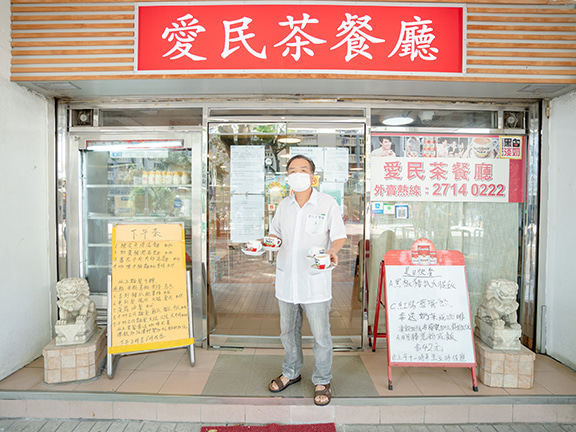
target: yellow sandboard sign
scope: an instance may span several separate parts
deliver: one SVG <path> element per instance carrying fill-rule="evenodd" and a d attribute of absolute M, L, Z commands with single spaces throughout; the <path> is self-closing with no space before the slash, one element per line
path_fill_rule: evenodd
<path fill-rule="evenodd" d="M 189 312 L 185 253 L 184 230 L 181 224 L 143 224 L 117 225 L 113 228 L 112 251 L 112 280 L 110 296 L 109 325 L 109 354 L 117 354 L 192 345 L 195 341 L 190 336 Z"/>

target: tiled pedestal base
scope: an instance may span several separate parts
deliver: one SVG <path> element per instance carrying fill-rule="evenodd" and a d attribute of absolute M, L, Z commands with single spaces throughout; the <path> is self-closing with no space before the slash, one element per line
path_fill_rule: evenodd
<path fill-rule="evenodd" d="M 104 327 L 97 327 L 94 333 L 89 341 L 83 344 L 78 345 L 56 346 L 54 338 L 43 350 L 44 364 L 44 381 L 47 383 L 58 383 L 89 379 L 95 377 L 106 356 L 106 332 Z"/>
<path fill-rule="evenodd" d="M 495 350 L 489 347 L 480 340 L 475 341 L 478 369 L 478 378 L 484 384 L 490 387 L 512 388 L 529 389 L 533 387 L 534 377 L 534 369 L 535 353 L 522 346 L 520 351 Z"/>

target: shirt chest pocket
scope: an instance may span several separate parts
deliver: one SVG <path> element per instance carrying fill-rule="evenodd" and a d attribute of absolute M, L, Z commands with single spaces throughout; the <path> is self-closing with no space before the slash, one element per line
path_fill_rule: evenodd
<path fill-rule="evenodd" d="M 326 215 L 324 214 L 319 215 L 309 214 L 307 217 L 305 230 L 308 234 L 315 235 L 321 234 L 326 232 Z"/>

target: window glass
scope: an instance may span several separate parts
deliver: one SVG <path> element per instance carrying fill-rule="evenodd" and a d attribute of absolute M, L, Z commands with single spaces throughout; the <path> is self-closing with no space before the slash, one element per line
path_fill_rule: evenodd
<path fill-rule="evenodd" d="M 474 317 L 487 283 L 493 279 L 507 279 L 518 283 L 521 241 L 521 214 L 523 208 L 527 141 L 525 136 L 485 135 L 453 135 L 373 132 L 371 139 L 370 163 L 371 181 L 371 263 L 369 286 L 371 291 L 369 312 L 374 314 L 379 270 L 377 265 L 388 250 L 410 250 L 417 239 L 426 238 L 433 242 L 437 250 L 457 250 L 464 254 L 472 317 Z"/>
<path fill-rule="evenodd" d="M 202 108 L 167 108 L 155 109 L 143 108 L 141 109 L 100 109 L 99 126 L 106 127 L 137 127 L 160 126 L 194 126 L 202 124 Z"/>
<path fill-rule="evenodd" d="M 413 108 L 405 109 L 376 109 L 372 110 L 372 127 L 378 127 L 387 126 L 391 127 L 398 126 L 412 127 L 451 128 L 472 128 L 495 129 L 498 127 L 498 115 L 497 111 L 466 110 L 440 110 Z"/>

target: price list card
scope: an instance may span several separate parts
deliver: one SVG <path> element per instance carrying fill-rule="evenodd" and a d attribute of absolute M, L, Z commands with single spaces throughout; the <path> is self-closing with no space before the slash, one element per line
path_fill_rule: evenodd
<path fill-rule="evenodd" d="M 168 348 L 193 344 L 193 338 L 190 338 L 188 296 L 186 278 L 184 232 L 181 224 L 142 224 L 138 225 L 118 225 L 113 228 L 113 240 L 112 284 L 109 295 L 110 301 L 109 320 L 111 340 L 109 344 L 109 353 L 114 354 Z"/>

